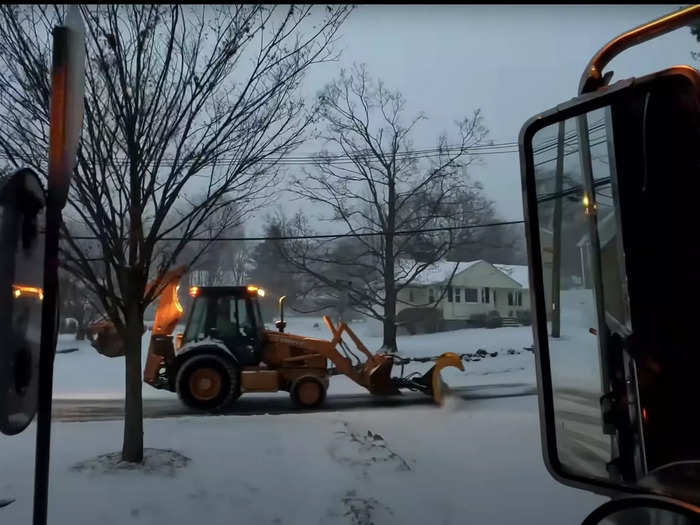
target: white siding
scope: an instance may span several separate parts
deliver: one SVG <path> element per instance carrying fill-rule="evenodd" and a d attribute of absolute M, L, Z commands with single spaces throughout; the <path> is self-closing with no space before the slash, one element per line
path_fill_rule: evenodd
<path fill-rule="evenodd" d="M 397 295 L 397 302 L 396 311 L 397 313 L 406 308 L 415 307 L 422 307 L 429 306 L 428 288 L 424 287 L 416 287 L 410 286 L 400 290 Z"/>

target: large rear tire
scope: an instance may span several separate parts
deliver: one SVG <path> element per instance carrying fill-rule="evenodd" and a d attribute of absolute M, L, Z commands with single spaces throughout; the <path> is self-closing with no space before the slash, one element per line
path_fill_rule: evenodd
<path fill-rule="evenodd" d="M 212 354 L 192 356 L 181 365 L 177 374 L 176 383 L 177 393 L 184 404 L 191 408 L 213 412 L 221 411 L 227 407 L 240 396 L 240 375 L 238 367 L 231 360 Z"/>

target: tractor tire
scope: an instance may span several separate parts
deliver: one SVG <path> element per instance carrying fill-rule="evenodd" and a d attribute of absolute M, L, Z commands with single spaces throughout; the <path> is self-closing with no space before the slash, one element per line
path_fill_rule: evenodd
<path fill-rule="evenodd" d="M 326 387 L 321 380 L 314 376 L 304 376 L 299 378 L 294 382 L 290 391 L 290 395 L 293 402 L 298 406 L 302 408 L 314 408 L 322 404 L 326 397 Z"/>
<path fill-rule="evenodd" d="M 180 366 L 176 379 L 176 388 L 178 395 L 183 403 L 190 408 L 212 412 L 218 412 L 226 408 L 236 399 L 240 396 L 240 375 L 238 367 L 232 361 L 213 354 L 195 355 L 188 359 Z"/>

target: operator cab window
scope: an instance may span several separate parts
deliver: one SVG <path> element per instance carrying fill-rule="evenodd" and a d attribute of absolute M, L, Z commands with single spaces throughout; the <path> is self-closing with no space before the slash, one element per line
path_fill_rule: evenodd
<path fill-rule="evenodd" d="M 194 303 L 192 315 L 183 338 L 183 343 L 190 341 L 194 341 L 205 336 L 206 315 L 207 309 L 207 300 L 203 298 L 198 298 Z"/>
<path fill-rule="evenodd" d="M 235 308 L 235 300 L 228 297 L 221 297 L 216 300 L 216 324 L 217 336 L 224 338 L 234 337 L 237 333 L 236 313 Z"/>
<path fill-rule="evenodd" d="M 254 335 L 254 324 L 249 315 L 245 299 L 239 299 L 228 297 L 222 297 L 217 299 L 216 304 L 217 311 L 216 322 L 217 335 L 222 338 L 245 337 L 250 337 Z"/>
<path fill-rule="evenodd" d="M 246 337 L 252 337 L 254 334 L 254 321 L 250 318 L 245 299 L 238 299 L 237 301 L 238 335 Z"/>

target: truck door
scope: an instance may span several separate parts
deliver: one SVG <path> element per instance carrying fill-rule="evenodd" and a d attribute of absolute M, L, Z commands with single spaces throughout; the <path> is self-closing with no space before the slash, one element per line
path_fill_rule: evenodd
<path fill-rule="evenodd" d="M 228 296 L 223 296 L 216 299 L 216 311 L 215 325 L 217 338 L 221 339 L 224 343 L 234 354 L 242 366 L 251 366 L 259 364 L 259 343 L 252 314 L 249 310 L 249 305 L 247 299 Z"/>

